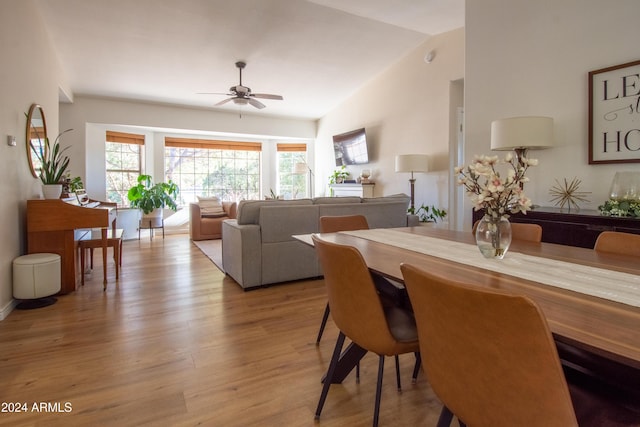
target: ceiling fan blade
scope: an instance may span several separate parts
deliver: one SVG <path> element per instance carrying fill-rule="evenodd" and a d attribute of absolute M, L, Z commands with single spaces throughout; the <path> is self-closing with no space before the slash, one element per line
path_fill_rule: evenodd
<path fill-rule="evenodd" d="M 233 99 L 234 98 L 228 98 L 215 104 L 213 105 L 216 106 L 220 106 L 224 104 L 225 104 Z"/>
<path fill-rule="evenodd" d="M 235 94 L 229 93 L 221 93 L 203 92 L 199 92 L 195 94 L 202 95 L 221 95 L 232 96 Z"/>
<path fill-rule="evenodd" d="M 256 98 L 268 99 L 277 100 L 283 100 L 283 97 L 280 95 L 267 94 L 259 93 L 254 93 L 249 96 L 252 96 Z"/>
<path fill-rule="evenodd" d="M 255 99 L 251 98 L 248 99 L 248 100 L 251 105 L 259 109 L 261 109 L 265 108 L 265 105 Z"/>

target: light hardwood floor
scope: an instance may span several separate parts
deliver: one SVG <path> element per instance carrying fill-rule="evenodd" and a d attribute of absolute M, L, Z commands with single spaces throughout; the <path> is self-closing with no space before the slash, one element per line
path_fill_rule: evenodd
<path fill-rule="evenodd" d="M 375 389 L 377 356 L 369 354 L 362 360 L 361 383 L 356 385 L 353 372 L 342 384 L 332 386 L 319 423 L 313 417 L 321 389 L 320 379 L 328 365 L 338 331 L 330 320 L 319 348 L 314 342 L 326 301 L 323 280 L 302 281 L 246 292 L 221 272 L 182 234 L 164 238 L 125 242 L 120 281 L 116 285 L 113 262 L 110 258 L 108 291 L 103 292 L 100 250 L 95 255 L 96 264 L 83 289 L 59 298 L 55 305 L 31 311 L 14 310 L 0 325 L 0 403 L 28 403 L 27 413 L 0 413 L 0 425 L 25 426 L 297 426 L 371 426 Z M 380 426 L 435 426 L 441 406 L 433 394 L 422 371 L 416 385 L 410 384 L 414 356 L 401 356 L 403 393 L 396 392 L 393 358 L 387 358 L 380 417 Z M 34 412 L 33 403 L 59 404 L 61 412 Z M 67 403 L 71 412 L 63 412 Z"/>

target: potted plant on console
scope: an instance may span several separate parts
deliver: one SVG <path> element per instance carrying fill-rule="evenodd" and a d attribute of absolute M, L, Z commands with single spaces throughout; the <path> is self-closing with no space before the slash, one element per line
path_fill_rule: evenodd
<path fill-rule="evenodd" d="M 45 199 L 58 199 L 62 191 L 62 184 L 63 176 L 68 168 L 70 160 L 68 156 L 64 156 L 63 153 L 68 147 L 61 149 L 59 142 L 62 135 L 67 132 L 73 129 L 68 129 L 58 135 L 51 145 L 49 138 L 45 136 L 44 143 L 37 149 L 31 149 L 41 164 L 39 176 L 43 185 L 42 190 Z"/>
<path fill-rule="evenodd" d="M 341 167 L 333 171 L 333 173 L 329 176 L 330 194 L 332 197 L 335 191 L 331 187 L 332 184 L 339 184 L 343 183 L 345 179 L 348 179 L 350 174 L 346 169 L 346 165 L 342 165 Z"/>
<path fill-rule="evenodd" d="M 151 175 L 140 175 L 137 180 L 137 185 L 130 188 L 127 194 L 131 207 L 137 208 L 141 210 L 143 214 L 140 223 L 140 228 L 163 228 L 163 208 L 166 207 L 174 211 L 178 210 L 175 200 L 179 192 L 178 186 L 170 180 L 167 183 L 163 182 L 153 184 Z"/>

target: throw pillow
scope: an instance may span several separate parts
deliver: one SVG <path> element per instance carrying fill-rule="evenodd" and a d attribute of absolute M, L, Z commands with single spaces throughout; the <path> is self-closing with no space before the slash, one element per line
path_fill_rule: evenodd
<path fill-rule="evenodd" d="M 201 217 L 217 218 L 218 217 L 226 216 L 226 212 L 224 210 L 221 201 L 216 197 L 202 197 L 198 196 L 198 204 L 201 210 Z"/>

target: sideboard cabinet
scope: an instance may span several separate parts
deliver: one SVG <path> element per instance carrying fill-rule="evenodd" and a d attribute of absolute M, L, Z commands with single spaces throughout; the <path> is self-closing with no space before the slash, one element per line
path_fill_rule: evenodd
<path fill-rule="evenodd" d="M 581 210 L 568 212 L 566 209 L 562 210 L 558 208 L 546 207 L 538 207 L 524 214 L 510 215 L 509 221 L 517 223 L 530 223 L 539 224 L 543 228 L 542 241 L 544 242 L 589 248 L 593 248 L 598 235 L 603 231 L 615 231 L 640 234 L 640 218 L 602 216 L 598 210 Z M 483 217 L 482 211 L 473 211 L 473 222 Z"/>
<path fill-rule="evenodd" d="M 344 183 L 342 184 L 330 184 L 329 186 L 333 193 L 333 196 L 338 197 L 344 197 L 353 196 L 365 198 L 374 198 L 374 183 Z"/>

